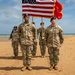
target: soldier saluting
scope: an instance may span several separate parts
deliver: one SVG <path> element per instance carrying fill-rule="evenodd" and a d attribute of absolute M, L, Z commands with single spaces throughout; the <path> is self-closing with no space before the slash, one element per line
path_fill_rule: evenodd
<path fill-rule="evenodd" d="M 51 21 L 51 25 L 46 28 L 46 36 L 45 34 L 46 38 L 46 43 L 48 48 L 49 58 L 51 67 L 50 65 L 49 70 L 55 69 L 56 71 L 58 69 L 57 65 L 58 65 L 59 58 L 58 57 L 59 53 L 59 49 L 61 45 L 62 45 L 64 40 L 63 35 L 63 31 L 61 27 L 56 24 L 56 18 L 55 17 L 51 18 L 50 23 Z"/>

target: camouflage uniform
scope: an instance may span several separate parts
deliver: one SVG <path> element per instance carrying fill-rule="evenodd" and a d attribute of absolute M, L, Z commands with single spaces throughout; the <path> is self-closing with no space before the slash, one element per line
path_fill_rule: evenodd
<path fill-rule="evenodd" d="M 62 44 L 64 39 L 63 38 L 63 33 L 61 32 L 63 32 L 60 26 L 57 25 L 54 27 L 50 25 L 50 26 L 47 27 L 46 32 L 46 36 L 45 34 L 46 38 L 46 41 L 48 48 L 49 57 L 50 61 L 50 65 L 52 66 L 56 66 L 58 64 L 59 58 L 58 59 L 59 52 L 59 48 L 61 44 Z"/>
<path fill-rule="evenodd" d="M 32 48 L 32 55 L 33 57 L 36 56 L 36 50 L 37 50 L 37 41 L 35 41 L 35 33 L 36 33 L 37 36 L 37 33 L 34 30 L 32 31 L 33 32 L 33 43 L 34 43 L 31 48 Z M 32 24 L 34 24 L 35 25 L 35 22 L 32 22 Z M 35 33 L 34 33 L 35 32 Z"/>
<path fill-rule="evenodd" d="M 13 30 L 10 36 L 10 39 L 12 39 L 12 43 L 13 51 L 15 56 L 18 56 L 18 35 L 17 30 Z"/>
<path fill-rule="evenodd" d="M 33 39 L 33 43 L 34 43 L 32 46 L 32 55 L 33 57 L 36 56 L 37 45 L 37 41 L 36 43 L 35 39 Z"/>
<path fill-rule="evenodd" d="M 20 34 L 21 43 L 21 47 L 23 55 L 23 65 L 27 67 L 28 66 L 30 66 L 31 62 L 31 47 L 33 40 L 33 38 L 32 31 L 35 30 L 34 32 L 36 32 L 36 30 L 35 26 L 32 24 L 28 22 L 29 23 L 25 23 L 25 22 L 21 24 L 20 23 L 18 30 L 18 34 Z M 35 34 L 35 40 L 36 38 L 36 33 Z"/>
<path fill-rule="evenodd" d="M 42 27 L 38 29 L 38 35 L 40 36 L 39 39 L 39 43 L 41 52 L 41 56 L 45 56 L 46 49 L 46 45 L 45 32 L 45 28 L 43 27 L 42 29 Z"/>
<path fill-rule="evenodd" d="M 21 45 L 21 36 L 20 38 L 21 34 L 22 33 L 18 33 L 19 39 L 18 37 L 18 41 L 20 46 L 21 53 L 22 52 Z M 23 57 L 23 52 L 22 55 Z M 19 26 L 18 27 L 19 29 Z"/>

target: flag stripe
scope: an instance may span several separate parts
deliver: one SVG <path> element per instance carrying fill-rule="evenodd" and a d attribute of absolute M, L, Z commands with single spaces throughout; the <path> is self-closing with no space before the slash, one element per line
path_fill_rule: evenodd
<path fill-rule="evenodd" d="M 23 8 L 22 12 L 27 12 L 25 11 L 34 12 L 39 12 L 48 13 L 52 13 L 54 11 L 51 10 L 47 11 L 49 10 L 44 11 L 46 10 L 32 10 L 26 9 L 24 10 Z"/>
<path fill-rule="evenodd" d="M 43 15 L 39 14 L 41 15 L 37 14 L 39 15 L 33 14 L 29 14 L 29 16 L 38 17 L 43 17 L 50 18 L 55 15 L 49 15 L 51 16 L 45 15 Z M 22 15 L 24 15 L 23 13 Z"/>
<path fill-rule="evenodd" d="M 27 4 L 22 4 L 22 6 L 37 6 L 48 7 L 54 7 L 54 4 L 31 4 L 25 3 Z"/>
<path fill-rule="evenodd" d="M 23 14 L 28 13 L 29 14 L 33 14 L 40 15 L 40 14 L 44 16 L 45 15 L 50 16 L 54 14 L 52 13 L 41 13 L 35 12 L 37 13 L 33 12 L 29 12 L 25 11 L 27 12 L 23 12 Z"/>
<path fill-rule="evenodd" d="M 32 10 L 26 9 L 28 10 L 22 10 L 22 12 L 27 12 L 25 11 L 30 12 L 34 12 L 37 13 L 35 12 L 41 13 L 39 12 L 44 13 L 53 13 L 53 11 L 47 11 L 43 10 L 43 11 L 36 10 Z"/>
<path fill-rule="evenodd" d="M 53 9 L 48 10 L 50 9 L 44 9 L 36 8 L 38 9 L 34 8 L 35 9 L 31 8 L 24 8 L 21 10 L 33 10 L 31 11 L 35 10 L 38 11 L 36 10 L 41 11 L 53 11 Z"/>
<path fill-rule="evenodd" d="M 47 9 L 53 9 L 55 7 L 51 6 L 28 6 L 30 5 L 24 6 L 23 4 L 22 8 L 36 8 Z"/>
<path fill-rule="evenodd" d="M 54 2 L 36 2 L 36 4 L 54 4 Z"/>

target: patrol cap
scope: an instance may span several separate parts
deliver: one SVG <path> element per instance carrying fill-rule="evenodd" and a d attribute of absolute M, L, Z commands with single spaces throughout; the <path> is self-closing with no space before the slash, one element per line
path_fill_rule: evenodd
<path fill-rule="evenodd" d="M 17 28 L 17 26 L 14 26 L 14 28 Z"/>
<path fill-rule="evenodd" d="M 41 22 L 40 25 L 44 24 L 44 22 Z"/>
<path fill-rule="evenodd" d="M 35 24 L 35 22 L 32 22 L 32 24 Z"/>
<path fill-rule="evenodd" d="M 23 18 L 26 18 L 24 17 L 28 16 L 30 15 L 26 13 Z"/>
<path fill-rule="evenodd" d="M 56 19 L 56 17 L 52 17 L 50 21 L 51 23 L 51 21 Z"/>

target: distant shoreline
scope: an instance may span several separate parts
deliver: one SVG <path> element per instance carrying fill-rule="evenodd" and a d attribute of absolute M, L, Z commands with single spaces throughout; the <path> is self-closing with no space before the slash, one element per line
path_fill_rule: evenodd
<path fill-rule="evenodd" d="M 7 36 L 0 36 L 0 42 L 10 42 L 12 40 L 9 40 L 9 35 Z M 75 35 L 64 35 L 64 37 L 75 37 Z"/>
<path fill-rule="evenodd" d="M 9 41 L 9 36 L 0 36 L 0 42 L 9 42 L 10 40 Z"/>
<path fill-rule="evenodd" d="M 64 36 L 75 36 L 75 33 L 64 33 Z M 11 35 L 9 34 L 0 34 L 0 37 L 9 37 Z"/>

